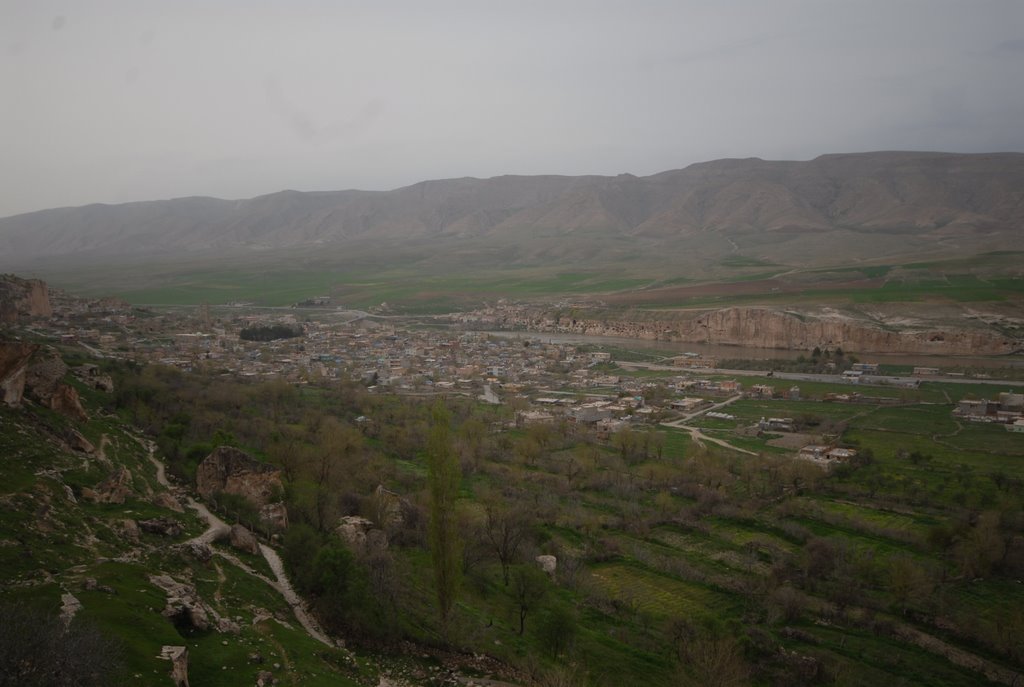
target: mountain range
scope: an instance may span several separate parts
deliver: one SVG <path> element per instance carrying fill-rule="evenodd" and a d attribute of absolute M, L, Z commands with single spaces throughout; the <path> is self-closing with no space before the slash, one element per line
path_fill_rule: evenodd
<path fill-rule="evenodd" d="M 648 176 L 508 176 L 427 181 L 390 191 L 281 192 L 245 200 L 226 200 L 204 197 L 51 209 L 0 219 L 1 265 L 15 268 L 53 260 L 76 261 L 250 254 L 269 251 L 357 251 L 389 246 L 410 248 L 425 255 L 463 250 L 502 263 L 542 264 L 546 261 L 647 260 L 658 262 L 719 260 L 732 255 L 803 266 L 874 260 L 901 255 L 945 257 L 1001 249 L 1014 244 L 1024 223 L 1024 153 L 963 154 L 910 152 L 828 154 L 809 161 L 765 161 L 757 158 L 716 160 Z"/>

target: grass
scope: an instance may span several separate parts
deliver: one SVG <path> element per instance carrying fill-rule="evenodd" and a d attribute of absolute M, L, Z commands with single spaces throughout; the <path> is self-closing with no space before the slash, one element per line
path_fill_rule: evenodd
<path fill-rule="evenodd" d="M 725 612 L 731 609 L 734 603 L 731 597 L 701 585 L 684 581 L 629 563 L 613 563 L 593 567 L 590 582 L 603 593 L 635 609 L 662 619 L 694 617 L 708 613 Z"/>

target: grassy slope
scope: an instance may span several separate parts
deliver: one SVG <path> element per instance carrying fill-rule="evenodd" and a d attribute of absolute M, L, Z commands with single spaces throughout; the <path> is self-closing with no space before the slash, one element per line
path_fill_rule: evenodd
<path fill-rule="evenodd" d="M 5 497 L 0 512 L 0 582 L 0 599 L 28 601 L 54 613 L 59 607 L 61 592 L 70 590 L 83 604 L 81 616 L 121 643 L 127 674 L 136 676 L 135 684 L 166 685 L 169 664 L 157 658 L 162 644 L 186 645 L 190 653 L 189 673 L 192 684 L 227 686 L 253 682 L 257 671 L 278 662 L 286 667 L 273 670 L 283 685 L 356 685 L 361 671 L 347 664 L 343 652 L 328 650 L 299 629 L 283 599 L 266 585 L 217 557 L 211 565 L 191 563 L 169 550 L 167 538 L 143 532 L 138 555 L 115 563 L 132 548 L 112 529 L 112 522 L 124 518 L 173 517 L 187 527 L 179 542 L 202 531 L 204 526 L 192 512 L 181 514 L 155 506 L 143 497 L 147 491 L 160 489 L 143 447 L 118 419 L 98 411 L 104 399 L 100 393 L 85 388 L 69 377 L 93 412 L 90 421 L 80 424 L 28 402 L 20 410 L 0 406 L 0 479 Z M 159 612 L 165 605 L 164 593 L 147 580 L 156 571 L 167 571 L 179 579 L 193 579 L 201 596 L 225 617 L 236 619 L 242 630 L 239 635 L 222 635 L 213 631 L 183 636 Z M 111 470 L 95 457 L 67 451 L 53 437 L 74 426 L 98 447 L 102 440 L 107 459 L 130 470 L 135 495 L 122 504 L 94 504 L 81 499 L 81 489 L 101 482 Z M 288 622 L 288 627 L 274 620 L 252 624 L 255 607 L 263 608 Z M 86 577 L 114 592 L 82 589 Z M 263 654 L 265 665 L 257 665 L 248 659 L 253 652 Z M 67 499 L 64 484 L 77 496 L 77 504 Z"/>

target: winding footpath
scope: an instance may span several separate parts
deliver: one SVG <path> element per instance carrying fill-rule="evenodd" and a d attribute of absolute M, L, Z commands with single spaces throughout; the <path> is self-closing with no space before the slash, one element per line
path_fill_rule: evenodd
<path fill-rule="evenodd" d="M 288 578 L 281 560 L 276 551 L 267 545 L 261 543 L 258 548 L 276 578 L 271 580 L 229 553 L 216 551 L 215 554 L 227 560 L 237 567 L 266 583 L 277 591 L 291 608 L 299 623 L 311 637 L 327 646 L 334 648 L 339 645 L 329 638 L 309 612 L 304 601 L 295 591 Z M 196 501 L 190 496 L 186 496 L 186 504 L 198 513 L 206 522 L 208 526 L 204 532 L 190 541 L 210 546 L 215 542 L 230 535 L 230 527 L 203 504 Z M 156 469 L 156 477 L 159 484 L 169 489 L 173 488 L 167 478 L 164 464 L 154 456 L 154 445 L 151 442 L 147 444 L 149 459 Z"/>

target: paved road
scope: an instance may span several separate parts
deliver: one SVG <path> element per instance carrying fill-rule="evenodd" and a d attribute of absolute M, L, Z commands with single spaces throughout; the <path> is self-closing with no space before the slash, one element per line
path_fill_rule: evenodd
<path fill-rule="evenodd" d="M 1000 386 L 1024 387 L 1024 381 L 1012 380 L 966 378 L 943 376 L 902 377 L 898 376 L 865 375 L 859 385 L 863 386 L 898 386 L 914 384 L 921 382 L 936 382 L 960 384 L 984 384 Z M 625 369 L 643 369 L 663 371 L 686 372 L 694 372 L 702 374 L 713 374 L 769 377 L 770 370 L 743 370 L 712 368 L 686 368 L 652 363 L 615 361 L 617 365 Z M 840 375 L 796 373 L 773 371 L 770 378 L 797 381 L 808 381 L 845 384 L 852 386 L 858 385 L 848 382 Z"/>

